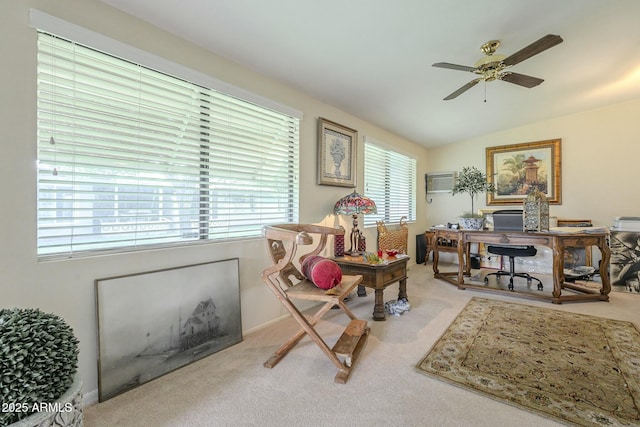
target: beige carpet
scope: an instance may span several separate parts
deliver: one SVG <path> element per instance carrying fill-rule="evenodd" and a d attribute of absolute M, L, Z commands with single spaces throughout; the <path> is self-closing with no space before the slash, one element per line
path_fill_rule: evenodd
<path fill-rule="evenodd" d="M 437 343 L 417 366 L 419 371 L 511 404 L 579 425 L 590 426 L 636 425 L 640 420 L 640 359 L 640 333 L 632 323 L 535 307 L 480 298 L 473 298 Z"/>
<path fill-rule="evenodd" d="M 457 288 L 434 278 L 431 264 L 410 267 L 407 289 L 412 310 L 400 316 L 389 316 L 385 322 L 370 321 L 371 332 L 366 346 L 346 385 L 334 383 L 335 367 L 310 339 L 305 338 L 273 369 L 264 368 L 262 364 L 295 330 L 296 322 L 289 318 L 245 335 L 243 342 L 99 404 L 85 408 L 85 427 L 107 427 L 276 426 L 385 427 L 390 426 L 557 427 L 566 424 L 415 372 L 415 365 L 438 340 L 473 297 L 527 304 L 563 312 L 589 314 L 640 324 L 640 296 L 615 292 L 609 302 L 566 303 L 561 305 Z M 318 325 L 329 343 L 336 341 L 348 320 L 339 310 L 331 310 Z M 349 302 L 349 306 L 357 316 L 371 321 L 374 299 L 370 289 L 368 295 Z M 385 301 L 397 298 L 398 286 L 394 285 L 385 290 Z M 257 276 L 254 283 L 264 287 L 264 298 L 274 298 Z M 86 392 L 92 391 L 89 381 L 85 379 Z M 442 272 L 454 267 L 441 265 Z M 550 292 L 551 286 L 545 286 L 545 292 Z"/>

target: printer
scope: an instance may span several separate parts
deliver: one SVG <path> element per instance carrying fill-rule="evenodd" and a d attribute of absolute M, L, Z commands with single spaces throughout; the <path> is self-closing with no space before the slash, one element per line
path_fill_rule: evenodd
<path fill-rule="evenodd" d="M 614 217 L 613 225 L 610 230 L 619 231 L 623 231 L 640 232 L 640 217 L 624 216 Z"/>

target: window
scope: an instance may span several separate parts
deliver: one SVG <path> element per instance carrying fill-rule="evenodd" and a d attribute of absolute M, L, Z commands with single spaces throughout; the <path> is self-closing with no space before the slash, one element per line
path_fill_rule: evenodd
<path fill-rule="evenodd" d="M 37 107 L 38 159 L 37 239 L 39 256 L 70 256 L 88 251 L 141 248 L 149 245 L 187 243 L 204 240 L 220 240 L 260 236 L 263 224 L 298 222 L 299 118 L 227 95 L 204 85 L 193 83 L 44 32 L 38 31 L 38 103 Z"/>
<path fill-rule="evenodd" d="M 387 223 L 398 222 L 403 216 L 407 216 L 407 221 L 416 221 L 416 163 L 415 159 L 391 150 L 383 148 L 378 144 L 374 144 L 370 138 L 365 138 L 364 169 L 365 176 L 364 181 L 365 195 L 375 201 L 378 214 L 369 214 L 364 216 L 364 226 L 372 226 L 377 221 L 383 221 Z"/>

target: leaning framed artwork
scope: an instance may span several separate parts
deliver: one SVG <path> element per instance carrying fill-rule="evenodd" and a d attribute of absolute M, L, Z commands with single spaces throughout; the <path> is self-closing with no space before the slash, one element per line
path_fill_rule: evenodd
<path fill-rule="evenodd" d="M 325 185 L 348 187 L 352 188 L 356 187 L 356 169 L 358 132 L 354 130 L 323 118 L 319 118 L 318 139 L 318 184 Z"/>
<path fill-rule="evenodd" d="M 98 393 L 101 402 L 211 354 L 242 341 L 238 263 L 238 258 L 95 280 L 98 332 Z"/>
<path fill-rule="evenodd" d="M 561 139 L 548 140 L 486 148 L 486 179 L 496 187 L 496 193 L 487 192 L 487 205 L 521 204 L 529 192 L 536 188 L 545 194 L 550 204 L 561 204 Z"/>

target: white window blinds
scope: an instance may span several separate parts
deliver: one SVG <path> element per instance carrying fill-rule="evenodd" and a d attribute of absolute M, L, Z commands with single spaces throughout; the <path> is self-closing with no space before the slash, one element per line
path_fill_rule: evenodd
<path fill-rule="evenodd" d="M 298 221 L 299 119 L 139 65 L 44 32 L 38 33 L 38 255 L 70 255 L 78 252 L 136 248 L 153 244 L 172 244 L 199 240 L 226 239 L 260 236 L 262 226 L 270 223 Z"/>
<path fill-rule="evenodd" d="M 377 208 L 377 214 L 369 214 L 364 216 L 364 226 L 373 226 L 378 221 L 383 221 L 387 223 L 398 223 L 402 216 L 407 216 L 407 221 L 416 221 L 416 159 L 372 143 L 370 138 L 365 138 L 364 167 L 364 181 L 365 195 L 375 201 Z"/>

